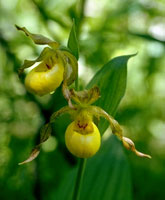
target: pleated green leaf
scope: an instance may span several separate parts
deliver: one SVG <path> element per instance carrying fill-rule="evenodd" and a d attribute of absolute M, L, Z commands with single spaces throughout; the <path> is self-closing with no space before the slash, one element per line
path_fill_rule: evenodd
<path fill-rule="evenodd" d="M 91 88 L 95 85 L 99 87 L 100 91 L 101 97 L 96 103 L 96 105 L 101 107 L 102 108 L 108 113 L 113 116 L 115 115 L 118 106 L 121 100 L 124 95 L 126 87 L 127 71 L 127 63 L 130 57 L 135 56 L 135 54 L 131 55 L 121 56 L 115 58 L 111 60 L 100 69 L 92 79 L 87 86 L 87 89 Z M 101 120 L 99 124 L 99 128 L 102 134 L 103 134 L 106 129 L 108 126 L 108 122 L 104 121 L 106 120 Z"/>

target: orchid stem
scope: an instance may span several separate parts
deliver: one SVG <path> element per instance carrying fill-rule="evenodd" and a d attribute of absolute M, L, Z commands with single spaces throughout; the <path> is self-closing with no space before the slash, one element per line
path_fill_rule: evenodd
<path fill-rule="evenodd" d="M 76 179 L 74 190 L 73 196 L 72 200 L 79 200 L 80 195 L 81 187 L 82 182 L 85 169 L 86 164 L 86 160 L 88 159 L 80 158 L 79 166 Z"/>
<path fill-rule="evenodd" d="M 77 92 L 79 88 L 78 85 L 78 75 L 75 81 L 75 89 Z"/>

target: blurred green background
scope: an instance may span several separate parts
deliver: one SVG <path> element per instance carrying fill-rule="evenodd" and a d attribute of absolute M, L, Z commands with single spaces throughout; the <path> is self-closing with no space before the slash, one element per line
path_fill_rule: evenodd
<path fill-rule="evenodd" d="M 25 88 L 22 80 L 18 79 L 17 70 L 22 64 L 24 59 L 35 59 L 44 47 L 34 45 L 30 39 L 20 32 L 15 29 L 14 24 L 21 26 L 25 26 L 30 31 L 34 33 L 40 33 L 57 41 L 66 46 L 72 22 L 72 18 L 76 18 L 78 37 L 80 48 L 79 73 L 80 77 L 80 88 L 84 88 L 95 72 L 113 57 L 130 54 L 138 52 L 138 55 L 132 58 L 129 62 L 128 67 L 127 88 L 125 96 L 122 101 L 115 117 L 124 127 L 125 134 L 134 140 L 137 148 L 143 152 L 151 154 L 152 159 L 148 160 L 136 157 L 133 153 L 125 151 L 131 176 L 131 183 L 132 199 L 137 200 L 164 200 L 165 196 L 165 104 L 165 4 L 164 0 L 84 0 L 77 1 L 73 0 L 4 0 L 0 0 L 0 40 L 1 44 L 0 49 L 0 199 L 5 200 L 25 199 L 26 200 L 55 199 L 55 192 L 64 177 L 67 170 L 77 166 L 77 160 L 66 149 L 64 142 L 64 136 L 65 126 L 60 127 L 60 122 L 56 124 L 56 130 L 52 136 L 42 147 L 42 151 L 39 157 L 33 162 L 23 166 L 17 166 L 19 162 L 25 160 L 33 147 L 39 141 L 39 129 L 49 118 L 53 110 L 57 110 L 66 103 L 62 96 L 60 87 L 53 95 L 47 95 L 43 97 L 39 97 L 28 93 Z M 61 120 L 69 121 L 68 116 Z M 66 190 L 67 185 L 64 185 L 62 192 Z M 128 200 L 123 197 L 120 200 Z"/>

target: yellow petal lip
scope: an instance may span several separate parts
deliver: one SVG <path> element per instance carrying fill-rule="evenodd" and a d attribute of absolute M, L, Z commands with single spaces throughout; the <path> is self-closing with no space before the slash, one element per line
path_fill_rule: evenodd
<path fill-rule="evenodd" d="M 87 158 L 91 157 L 96 154 L 100 147 L 101 141 L 100 133 L 96 125 L 92 122 L 91 121 L 93 128 L 93 132 L 91 132 L 88 134 L 82 134 L 74 130 L 75 125 L 75 121 L 68 126 L 68 127 L 65 133 L 65 142 L 68 149 L 72 154 L 80 158 Z"/>
<path fill-rule="evenodd" d="M 27 75 L 25 79 L 25 85 L 28 91 L 37 95 L 42 96 L 49 93 L 53 92 L 57 88 L 59 87 L 63 80 L 64 67 L 63 66 L 61 63 L 56 63 L 50 68 L 48 68 L 46 64 L 43 62 L 36 67 L 30 71 Z"/>

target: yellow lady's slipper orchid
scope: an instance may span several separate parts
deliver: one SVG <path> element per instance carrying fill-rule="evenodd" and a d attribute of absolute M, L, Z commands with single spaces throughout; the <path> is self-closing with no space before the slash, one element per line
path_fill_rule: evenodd
<path fill-rule="evenodd" d="M 72 154 L 78 157 L 83 158 L 87 158 L 92 156 L 98 151 L 100 147 L 101 141 L 100 133 L 97 127 L 92 121 L 88 123 L 84 124 L 80 124 L 79 122 L 75 121 L 73 121 L 68 127 L 65 134 L 65 142 L 68 149 Z"/>
<path fill-rule="evenodd" d="M 42 143 L 46 141 L 49 137 L 51 133 L 50 127 L 61 114 L 67 113 L 72 116 L 73 122 L 69 124 L 66 130 L 65 135 L 65 140 L 66 146 L 71 153 L 76 156 L 80 158 L 86 158 L 91 157 L 96 154 L 100 147 L 101 143 L 101 138 L 100 133 L 97 127 L 92 120 L 96 119 L 99 120 L 101 116 L 108 121 L 111 127 L 112 133 L 117 136 L 122 143 L 125 148 L 133 152 L 140 157 L 151 158 L 150 155 L 139 152 L 135 147 L 135 145 L 132 140 L 128 138 L 123 136 L 123 131 L 121 127 L 117 121 L 104 110 L 98 106 L 90 105 L 96 101 L 99 97 L 99 89 L 96 87 L 94 87 L 89 90 L 79 91 L 78 92 L 72 89 L 71 89 L 70 93 L 71 95 L 71 99 L 77 104 L 73 104 L 73 107 L 67 106 L 63 107 L 59 110 L 53 113 L 50 118 L 50 122 L 44 126 L 41 132 L 41 138 L 40 142 L 33 150 L 30 155 L 28 159 L 19 164 L 24 164 L 29 162 L 36 158 L 40 151 L 40 147 Z"/>
<path fill-rule="evenodd" d="M 70 85 L 74 82 L 77 76 L 78 70 L 78 64 L 76 58 L 69 52 L 61 49 L 59 44 L 55 41 L 53 41 L 46 37 L 39 34 L 35 34 L 31 33 L 24 27 L 20 27 L 16 25 L 16 29 L 23 31 L 26 35 L 26 36 L 30 37 L 35 44 L 40 45 L 47 45 L 50 47 L 45 47 L 42 51 L 38 58 L 34 60 L 25 60 L 23 65 L 22 66 L 18 71 L 20 76 L 23 73 L 24 69 L 28 68 L 35 64 L 36 62 L 40 62 L 41 63 L 27 74 L 25 81 L 25 85 L 28 91 L 41 96 L 52 92 L 58 87 L 59 87 L 63 80 L 63 94 L 65 98 L 69 101 L 70 99 L 70 95 L 68 87 Z"/>
<path fill-rule="evenodd" d="M 48 64 L 43 61 L 36 67 L 29 72 L 26 77 L 25 81 L 25 85 L 28 91 L 36 94 L 41 96 L 49 93 L 55 90 L 56 90 L 56 88 L 60 86 L 60 85 L 63 80 L 64 67 L 62 62 L 58 62 L 54 63 L 53 64 L 52 66 Z"/>

